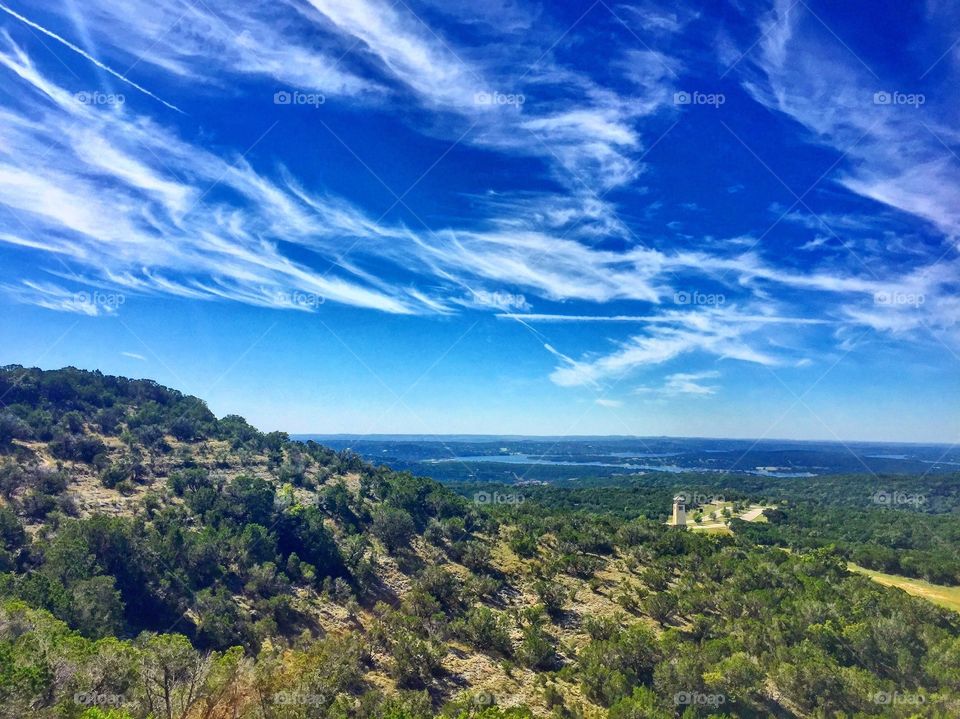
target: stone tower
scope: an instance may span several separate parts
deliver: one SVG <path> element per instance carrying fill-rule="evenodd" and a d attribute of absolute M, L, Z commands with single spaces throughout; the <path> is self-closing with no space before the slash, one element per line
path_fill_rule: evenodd
<path fill-rule="evenodd" d="M 685 498 L 680 495 L 674 497 L 672 515 L 672 526 L 686 526 Z"/>

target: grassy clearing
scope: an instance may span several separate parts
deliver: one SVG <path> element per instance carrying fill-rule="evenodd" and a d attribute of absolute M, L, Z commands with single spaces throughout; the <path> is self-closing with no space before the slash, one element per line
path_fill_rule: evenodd
<path fill-rule="evenodd" d="M 733 509 L 733 502 L 725 502 L 706 505 L 700 509 L 704 510 L 702 522 L 698 524 L 694 521 L 695 511 L 687 512 L 687 527 L 696 531 L 713 534 L 730 534 L 734 533 L 724 524 L 730 519 L 722 516 L 721 512 L 723 508 Z M 732 516 L 751 522 L 764 522 L 768 521 L 761 511 L 767 507 L 757 504 L 751 505 L 747 510 Z M 710 512 L 716 512 L 717 518 L 713 520 L 710 516 Z"/>
<path fill-rule="evenodd" d="M 728 527 L 723 526 L 717 527 L 713 526 L 709 527 L 701 528 L 693 524 L 688 524 L 689 527 L 704 534 L 712 534 L 733 535 L 733 531 Z"/>
<path fill-rule="evenodd" d="M 960 613 L 960 586 L 954 587 L 934 584 L 918 579 L 884 573 L 868 569 L 848 562 L 848 569 L 865 575 L 882 585 L 897 587 L 912 595 L 924 598 L 938 605 Z"/>

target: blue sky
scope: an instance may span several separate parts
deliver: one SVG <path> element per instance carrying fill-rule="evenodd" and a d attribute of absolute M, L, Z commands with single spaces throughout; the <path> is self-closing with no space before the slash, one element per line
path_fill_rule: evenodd
<path fill-rule="evenodd" d="M 217 414 L 241 413 L 263 428 L 296 432 L 610 434 L 942 441 L 960 440 L 960 97 L 960 8 L 949 2 L 842 4 L 797 0 L 692 4 L 599 1 L 578 3 L 303 0 L 215 3 L 173 0 L 69 0 L 56 4 L 0 0 L 0 362 L 55 367 L 70 365 L 156 380 L 205 398 Z"/>

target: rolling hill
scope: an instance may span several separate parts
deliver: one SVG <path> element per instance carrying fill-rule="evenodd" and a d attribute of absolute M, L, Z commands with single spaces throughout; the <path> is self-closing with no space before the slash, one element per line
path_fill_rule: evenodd
<path fill-rule="evenodd" d="M 960 716 L 960 616 L 848 572 L 842 561 L 826 549 L 788 553 L 736 536 L 710 536 L 667 527 L 627 502 L 615 513 L 597 505 L 574 507 L 532 497 L 502 502 L 473 501 L 432 480 L 368 463 L 351 453 L 256 430 L 239 416 L 215 417 L 202 401 L 146 380 L 131 380 L 68 368 L 50 372 L 14 366 L 0 370 L 0 716 L 98 719 L 350 717 L 608 717 L 612 719 L 685 717 Z"/>

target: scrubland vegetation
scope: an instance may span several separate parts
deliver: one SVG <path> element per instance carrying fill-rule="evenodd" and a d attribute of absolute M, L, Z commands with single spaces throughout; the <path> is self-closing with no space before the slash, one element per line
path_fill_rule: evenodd
<path fill-rule="evenodd" d="M 502 717 L 609 717 L 615 719 L 722 717 L 960 717 L 960 615 L 848 571 L 844 560 L 947 583 L 958 583 L 953 491 L 942 478 L 925 490 L 938 504 L 924 508 L 851 509 L 857 488 L 838 478 L 833 496 L 821 486 L 744 485 L 735 499 L 777 503 L 765 524 L 734 523 L 733 536 L 707 535 L 665 527 L 665 478 L 618 486 L 524 487 L 523 503 L 482 505 L 470 500 L 471 491 L 365 463 L 351 454 L 260 432 L 235 415 L 217 419 L 201 401 L 154 384 L 68 369 L 51 373 L 8 366 L 0 377 L 0 716 L 77 719 L 224 719 Z"/>

